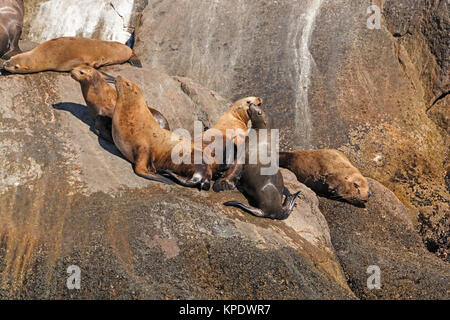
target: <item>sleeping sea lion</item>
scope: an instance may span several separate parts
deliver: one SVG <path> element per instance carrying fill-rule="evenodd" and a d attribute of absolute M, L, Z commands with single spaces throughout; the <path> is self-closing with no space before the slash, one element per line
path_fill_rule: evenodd
<path fill-rule="evenodd" d="M 141 67 L 141 63 L 131 48 L 122 43 L 110 41 L 106 41 L 77 37 L 61 37 L 43 43 L 30 51 L 16 55 L 4 63 L 3 68 L 12 73 L 31 73 L 45 71 L 56 71 L 67 72 L 78 66 L 86 65 L 94 68 L 98 68 L 104 66 L 123 63 L 127 61 L 134 66 Z"/>
<path fill-rule="evenodd" d="M 358 169 L 352 165 L 346 156 L 337 150 L 331 149 L 326 149 L 322 150 L 298 150 L 287 152 L 280 152 L 279 157 L 279 161 L 280 167 L 286 168 L 294 173 L 299 181 L 307 186 L 317 193 L 335 199 L 343 199 L 352 204 L 361 205 L 368 201 L 371 195 L 368 182 Z"/>

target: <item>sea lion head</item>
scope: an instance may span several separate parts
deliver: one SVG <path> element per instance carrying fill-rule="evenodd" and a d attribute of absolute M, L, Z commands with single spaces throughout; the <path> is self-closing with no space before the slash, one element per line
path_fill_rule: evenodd
<path fill-rule="evenodd" d="M 240 119 L 245 122 L 247 122 L 250 120 L 247 112 L 250 106 L 252 105 L 261 106 L 263 102 L 262 98 L 256 97 L 248 97 L 241 99 L 234 102 L 231 108 L 231 112 L 235 115 L 234 116 Z"/>
<path fill-rule="evenodd" d="M 25 53 L 21 53 L 23 54 L 19 54 L 12 57 L 3 64 L 3 69 L 9 72 L 14 73 L 29 73 L 31 69 L 31 64 L 28 57 Z"/>
<path fill-rule="evenodd" d="M 96 71 L 94 68 L 86 66 L 78 66 L 73 69 L 70 73 L 72 78 L 77 81 L 79 82 L 88 81 L 92 80 L 94 76 Z"/>
<path fill-rule="evenodd" d="M 260 106 L 261 105 L 256 105 L 252 103 L 251 103 L 247 111 L 247 113 L 249 117 L 252 122 L 252 127 L 256 129 L 262 129 L 267 128 L 269 124 L 269 120 L 267 116 Z"/>
<path fill-rule="evenodd" d="M 345 177 L 345 183 L 342 184 L 337 188 L 336 193 L 345 200 L 353 204 L 362 205 L 368 201 L 371 195 L 369 189 L 369 185 L 366 179 L 362 175 L 358 173 L 354 173 Z"/>
<path fill-rule="evenodd" d="M 115 84 L 116 90 L 118 95 L 124 97 L 129 97 L 136 96 L 141 93 L 141 91 L 137 85 L 121 76 L 117 76 L 114 83 Z"/>

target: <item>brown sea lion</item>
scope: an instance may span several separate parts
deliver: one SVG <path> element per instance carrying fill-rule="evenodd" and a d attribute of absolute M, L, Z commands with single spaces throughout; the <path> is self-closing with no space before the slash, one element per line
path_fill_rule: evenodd
<path fill-rule="evenodd" d="M 199 150 L 195 150 L 194 143 L 190 140 L 160 127 L 147 107 L 143 93 L 138 86 L 122 77 L 118 76 L 115 81 L 115 85 L 117 93 L 117 100 L 112 125 L 112 134 L 115 145 L 129 161 L 134 164 L 135 174 L 148 179 L 167 183 L 171 181 L 156 174 L 163 173 L 167 170 L 172 174 L 180 175 L 187 178 L 183 180 L 179 176 L 177 182 L 181 180 L 183 185 L 189 187 L 197 187 L 203 190 L 209 190 L 212 173 L 210 166 L 206 164 L 194 164 L 194 152 Z M 172 159 L 172 150 L 181 146 L 180 156 L 184 156 L 184 150 L 190 150 L 190 163 L 175 163 Z"/>
<path fill-rule="evenodd" d="M 129 61 L 133 66 L 141 67 L 141 63 L 131 48 L 124 44 L 118 42 L 97 40 L 79 37 L 61 37 L 46 42 L 27 52 L 16 55 L 4 63 L 3 68 L 12 73 L 31 73 L 45 71 L 56 71 L 67 72 L 78 66 L 85 65 L 97 68 L 104 66 L 123 63 Z"/>
<path fill-rule="evenodd" d="M 307 186 L 320 195 L 328 196 L 334 199 L 343 199 L 353 204 L 361 205 L 368 201 L 371 195 L 367 181 L 362 175 L 359 170 L 352 165 L 345 155 L 337 150 L 331 149 L 323 150 L 299 150 L 287 152 L 280 152 L 279 157 L 280 167 L 288 169 L 294 173 L 299 181 Z"/>
<path fill-rule="evenodd" d="M 112 135 L 112 120 L 117 99 L 116 89 L 109 85 L 108 82 L 114 83 L 114 77 L 88 66 L 80 66 L 75 68 L 71 72 L 71 77 L 80 83 L 82 93 L 91 114 L 94 119 L 94 132 L 106 140 L 113 142 Z M 169 124 L 166 118 L 157 110 L 150 107 L 148 107 L 158 124 L 163 128 L 167 130 L 170 130 Z"/>
<path fill-rule="evenodd" d="M 21 53 L 19 46 L 19 41 L 22 31 L 24 15 L 24 5 L 23 0 L 0 0 L 0 56 L 4 59 L 8 59 L 17 54 Z"/>
<path fill-rule="evenodd" d="M 268 130 L 268 137 L 267 141 L 258 140 L 257 145 L 250 145 L 249 136 L 245 137 L 245 165 L 236 161 L 227 173 L 227 176 L 216 181 L 213 188 L 216 192 L 229 189 L 236 185 L 237 189 L 247 198 L 249 205 L 238 201 L 233 201 L 225 202 L 224 205 L 237 207 L 256 216 L 282 220 L 288 218 L 294 207 L 297 198 L 300 192 L 292 195 L 284 185 L 283 177 L 277 166 L 276 173 L 268 175 L 262 174 L 262 168 L 268 166 L 261 163 L 260 151 L 265 147 L 269 153 L 271 150 L 271 141 L 268 118 L 259 106 L 251 104 L 247 112 L 252 122 L 252 128 L 256 130 L 257 136 L 259 136 L 259 130 L 264 129 Z M 250 163 L 250 152 L 258 153 L 257 162 L 254 164 Z"/>

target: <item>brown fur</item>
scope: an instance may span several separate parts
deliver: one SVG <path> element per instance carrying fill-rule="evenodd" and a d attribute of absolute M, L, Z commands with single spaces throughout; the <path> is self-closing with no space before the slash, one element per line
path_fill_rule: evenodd
<path fill-rule="evenodd" d="M 144 96 L 140 88 L 133 83 L 119 76 L 115 82 L 118 97 L 113 118 L 112 132 L 114 141 L 117 147 L 127 159 L 135 165 L 135 172 L 139 175 L 150 179 L 155 178 L 157 172 L 168 170 L 185 177 L 192 177 L 189 182 L 195 182 L 197 186 L 206 184 L 208 190 L 212 174 L 210 166 L 205 165 L 183 164 L 176 164 L 171 160 L 172 149 L 178 145 L 183 144 L 185 148 L 191 150 L 191 163 L 194 163 L 194 145 L 192 141 L 186 138 L 173 133 L 160 127 L 146 105 Z"/>
<path fill-rule="evenodd" d="M 15 56 L 4 63 L 4 69 L 12 73 L 29 73 L 45 71 L 70 71 L 77 66 L 86 65 L 94 68 L 98 68 L 104 66 L 123 63 L 136 58 L 132 49 L 121 43 L 117 42 L 97 40 L 79 37 L 61 37 L 46 42 L 38 46 L 32 50 Z"/>
<path fill-rule="evenodd" d="M 203 137 L 208 136 L 208 134 L 213 134 L 217 129 L 220 133 L 225 141 L 232 138 L 235 145 L 238 145 L 244 142 L 248 128 L 248 124 L 250 120 L 248 113 L 249 107 L 253 104 L 257 106 L 261 106 L 263 102 L 261 98 L 255 97 L 247 97 L 234 102 L 228 110 L 224 112 L 215 125 L 203 133 Z M 240 129 L 241 133 L 237 136 L 233 137 L 227 137 L 226 132 L 228 130 L 236 130 Z M 216 163 L 212 163 L 212 169 L 215 175 L 219 169 L 219 167 Z M 203 141 L 203 151 L 213 142 L 211 141 L 207 142 Z M 216 151 L 216 149 L 211 153 L 213 157 Z M 221 152 L 225 152 L 225 145 L 224 146 Z"/>
<path fill-rule="evenodd" d="M 22 33 L 24 14 L 24 5 L 23 0 L 0 0 L 0 57 L 7 59 L 21 52 L 18 44 Z"/>
<path fill-rule="evenodd" d="M 94 128 L 96 133 L 112 143 L 111 128 L 111 120 L 113 116 L 117 99 L 117 94 L 115 88 L 114 88 L 106 82 L 104 75 L 92 67 L 86 66 L 80 66 L 75 68 L 71 72 L 72 78 L 80 83 L 82 93 L 92 117 L 94 118 L 95 124 Z M 167 119 L 157 110 L 149 107 L 149 109 L 160 126 L 169 131 L 170 129 Z"/>
<path fill-rule="evenodd" d="M 345 155 L 337 150 L 331 149 L 323 150 L 299 150 L 288 152 L 280 152 L 280 167 L 288 169 L 296 175 L 298 180 L 306 185 L 319 194 L 329 195 L 335 198 L 341 198 L 353 204 L 362 204 L 368 201 L 370 195 L 368 182 L 362 175 L 358 169 L 352 165 Z"/>

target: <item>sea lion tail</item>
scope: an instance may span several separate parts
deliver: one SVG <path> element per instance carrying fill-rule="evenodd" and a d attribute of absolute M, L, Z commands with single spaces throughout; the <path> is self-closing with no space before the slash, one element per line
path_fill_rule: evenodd
<path fill-rule="evenodd" d="M 134 50 L 132 55 L 128 61 L 131 65 L 138 68 L 142 68 L 142 64 L 140 60 L 134 52 Z"/>
<path fill-rule="evenodd" d="M 241 209 L 249 213 L 258 217 L 266 217 L 266 215 L 262 210 L 248 205 L 242 202 L 238 201 L 230 201 L 223 203 L 223 205 L 228 206 L 236 207 Z"/>

